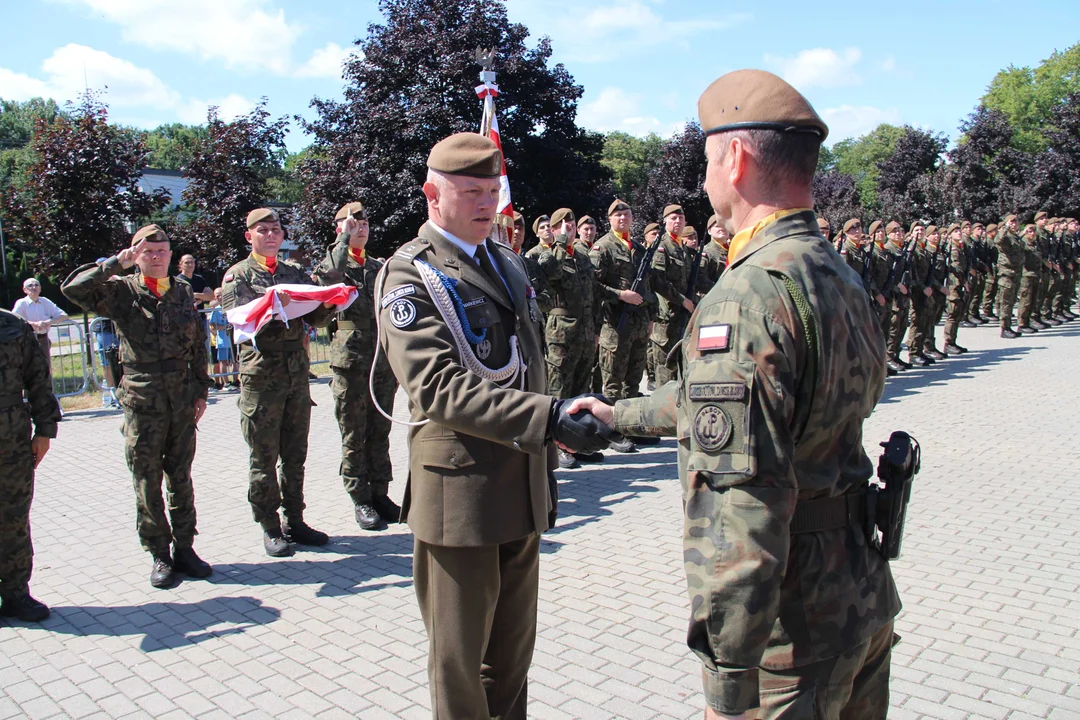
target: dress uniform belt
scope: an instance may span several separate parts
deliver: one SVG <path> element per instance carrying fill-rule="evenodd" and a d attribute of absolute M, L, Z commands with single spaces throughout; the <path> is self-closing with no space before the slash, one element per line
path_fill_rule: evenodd
<path fill-rule="evenodd" d="M 158 362 L 140 363 L 123 363 L 123 367 L 126 372 L 133 372 L 149 374 L 158 374 L 186 370 L 190 367 L 190 363 L 184 359 L 171 359 Z"/>
<path fill-rule="evenodd" d="M 19 406 L 23 404 L 23 396 L 22 392 L 4 395 L 0 395 L 0 409 L 6 409 Z"/>
<path fill-rule="evenodd" d="M 366 324 L 357 323 L 353 321 L 341 320 L 337 320 L 337 326 L 339 330 L 370 330 L 371 328 L 370 323 Z"/>
<path fill-rule="evenodd" d="M 252 348 L 256 351 L 263 353 L 275 353 L 295 351 L 301 351 L 305 348 L 302 340 L 291 340 L 283 342 L 273 342 L 259 341 L 253 345 L 247 342 L 241 344 Z"/>
<path fill-rule="evenodd" d="M 822 532 L 852 526 L 862 527 L 866 516 L 866 495 L 863 491 L 847 493 L 839 496 L 797 502 L 790 529 L 791 535 L 815 532 Z"/>

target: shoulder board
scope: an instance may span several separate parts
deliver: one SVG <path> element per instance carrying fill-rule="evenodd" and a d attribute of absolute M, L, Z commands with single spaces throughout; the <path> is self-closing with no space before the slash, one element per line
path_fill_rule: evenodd
<path fill-rule="evenodd" d="M 430 245 L 428 241 L 422 238 L 417 238 L 402 246 L 396 251 L 393 257 L 398 258 L 410 263 L 417 257 L 426 252 Z"/>

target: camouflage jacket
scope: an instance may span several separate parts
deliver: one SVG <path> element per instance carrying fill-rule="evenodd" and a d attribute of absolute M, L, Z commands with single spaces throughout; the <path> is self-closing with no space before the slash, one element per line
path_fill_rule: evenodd
<path fill-rule="evenodd" d="M 999 275 L 1013 277 L 1020 273 L 1025 263 L 1025 255 L 1024 242 L 1013 233 L 1007 230 L 1000 230 L 996 240 L 996 245 L 998 252 L 997 270 Z"/>
<path fill-rule="evenodd" d="M 547 326 L 548 342 L 565 342 L 567 334 L 575 334 L 581 331 L 592 331 L 595 309 L 594 305 L 595 271 L 587 253 L 578 252 L 576 244 L 567 247 L 565 235 L 559 235 L 550 246 L 538 245 L 526 255 L 536 262 L 544 276 L 548 303 L 548 321 Z M 574 327 L 568 330 L 568 323 L 572 323 Z"/>
<path fill-rule="evenodd" d="M 256 338 L 258 350 L 250 343 L 239 344 L 240 373 L 248 376 L 277 377 L 282 373 L 293 376 L 299 373 L 307 374 L 310 364 L 308 354 L 304 345 L 305 323 L 320 327 L 328 323 L 335 310 L 321 305 L 301 319 L 305 322 L 292 321 L 287 327 L 280 319 L 274 318 L 261 329 Z M 227 311 L 265 295 L 267 288 L 275 284 L 315 284 L 314 280 L 299 264 L 285 260 L 278 260 L 276 271 L 272 273 L 251 256 L 229 268 L 223 278 L 221 307 Z"/>
<path fill-rule="evenodd" d="M 206 321 L 196 309 L 191 285 L 174 280 L 167 291 L 159 298 L 147 288 L 140 275 L 117 276 L 123 271 L 118 258 L 112 257 L 99 264 L 89 264 L 75 269 L 60 287 L 65 296 L 85 309 L 112 320 L 117 330 L 123 374 L 117 393 L 118 400 L 126 407 L 141 411 L 163 413 L 179 404 L 189 405 L 199 398 L 205 399 L 212 382 L 209 377 Z"/>
<path fill-rule="evenodd" d="M 727 265 L 728 249 L 711 239 L 706 244 L 703 251 L 702 264 L 699 274 L 698 285 L 698 291 L 703 297 L 715 284 L 726 269 Z"/>
<path fill-rule="evenodd" d="M 374 287 L 375 279 L 383 264 L 382 260 L 366 256 L 363 265 L 351 257 L 348 244 L 349 236 L 343 233 L 338 236 L 334 244 L 329 247 L 325 258 L 312 272 L 315 281 L 321 285 L 332 285 L 341 283 L 358 288 L 358 296 L 348 308 L 336 314 L 337 326 L 330 348 L 330 365 L 334 368 L 367 372 L 370 368 L 376 345 Z"/>
<path fill-rule="evenodd" d="M 680 241 L 675 240 L 666 232 L 658 241 L 660 244 L 652 258 L 652 280 L 659 304 L 657 319 L 661 322 L 669 322 L 680 312 L 690 276 L 694 254 Z"/>
<path fill-rule="evenodd" d="M 792 535 L 790 528 L 797 502 L 865 491 L 874 466 L 863 448 L 862 426 L 881 396 L 885 378 L 885 341 L 860 279 L 818 233 L 814 212 L 804 211 L 777 220 L 758 231 L 694 312 L 679 354 L 678 378 L 647 397 L 619 401 L 615 407 L 615 427 L 630 435 L 672 435 L 678 438 L 678 462 L 684 494 L 684 555 L 691 605 L 688 644 L 702 660 L 704 689 L 708 704 L 721 712 L 736 714 L 758 705 L 758 668 L 788 669 L 835 656 L 865 641 L 900 611 L 900 601 L 886 561 L 868 542 L 861 526 Z"/>
<path fill-rule="evenodd" d="M 946 281 L 948 276 L 948 263 L 949 251 L 946 245 L 947 241 L 943 239 L 939 241 L 938 250 L 931 250 L 929 246 L 927 248 L 930 266 L 932 271 L 927 282 L 936 292 L 944 294 Z"/>
<path fill-rule="evenodd" d="M 873 282 L 873 255 L 869 250 L 846 238 L 840 249 L 840 253 L 846 263 L 859 277 L 863 284 L 864 288 L 869 295 L 876 295 L 878 291 Z"/>
<path fill-rule="evenodd" d="M 49 363 L 30 325 L 21 317 L 7 310 L 0 309 L 0 443 L 9 450 L 29 441 L 31 435 L 29 422 L 33 419 L 34 435 L 55 439 L 61 416 L 59 404 L 53 392 Z M 23 402 L 24 391 L 28 403 Z"/>
<path fill-rule="evenodd" d="M 1044 229 L 1039 228 L 1036 232 L 1036 248 L 1040 258 L 1040 262 L 1044 267 L 1049 268 L 1050 264 L 1050 257 L 1052 236 Z"/>
<path fill-rule="evenodd" d="M 950 290 L 950 295 L 955 296 L 963 291 L 966 284 L 971 281 L 971 257 L 968 247 L 949 241 L 949 248 L 947 262 L 947 285 Z"/>
<path fill-rule="evenodd" d="M 593 328 L 595 333 L 599 333 L 599 330 L 603 322 L 603 309 L 606 299 L 617 300 L 617 295 L 611 296 L 609 292 L 609 288 L 602 286 L 595 280 L 595 265 L 591 268 L 594 274 L 593 291 Z M 592 265 L 591 255 L 591 251 L 595 243 L 591 245 L 578 238 L 574 243 L 575 253 L 589 258 L 590 265 Z"/>
<path fill-rule="evenodd" d="M 1024 239 L 1020 239 L 1024 254 L 1024 258 L 1022 266 L 1022 277 L 1036 278 L 1041 275 L 1043 268 L 1043 257 L 1040 252 L 1038 246 L 1038 240 L 1036 237 L 1036 241 L 1031 243 Z"/>
<path fill-rule="evenodd" d="M 890 250 L 888 243 L 883 246 L 873 245 L 872 251 L 871 278 L 877 292 L 885 295 L 887 301 L 897 294 L 896 285 L 899 281 L 899 274 L 902 268 L 902 259 L 899 253 Z"/>
<path fill-rule="evenodd" d="M 657 305 L 656 297 L 652 290 L 651 279 L 652 272 L 646 275 L 646 280 L 640 294 L 645 302 L 636 308 L 619 300 L 618 295 L 623 290 L 631 288 L 637 273 L 638 268 L 646 250 L 643 245 L 632 241 L 633 249 L 632 253 L 627 244 L 610 232 L 600 238 L 593 246 L 590 252 L 590 259 L 595 269 L 599 290 L 603 299 L 603 322 L 613 327 L 617 326 L 624 309 L 628 310 L 628 319 L 637 318 L 637 322 L 646 323 Z"/>

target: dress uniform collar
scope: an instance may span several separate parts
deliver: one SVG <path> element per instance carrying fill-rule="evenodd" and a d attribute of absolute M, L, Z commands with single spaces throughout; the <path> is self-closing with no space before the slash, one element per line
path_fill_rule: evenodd
<path fill-rule="evenodd" d="M 429 220 L 421 229 L 419 237 L 432 245 L 444 266 L 446 275 L 461 280 L 478 288 L 495 301 L 513 311 L 516 304 L 525 302 L 524 286 L 518 287 L 515 274 L 507 272 L 506 262 L 497 258 L 501 253 L 489 243 L 485 245 L 493 263 L 498 263 L 497 268 L 505 283 L 504 287 L 497 287 L 480 268 L 474 258 L 477 246 L 468 243 L 452 235 Z M 506 292 L 509 286 L 513 298 Z M 460 255 L 453 252 L 456 247 Z M 462 256 L 467 262 L 459 261 Z"/>
<path fill-rule="evenodd" d="M 477 245 L 469 243 L 435 224 L 433 221 L 429 220 L 427 224 L 437 231 L 440 235 L 448 240 L 457 247 L 470 259 L 474 259 L 476 251 Z"/>

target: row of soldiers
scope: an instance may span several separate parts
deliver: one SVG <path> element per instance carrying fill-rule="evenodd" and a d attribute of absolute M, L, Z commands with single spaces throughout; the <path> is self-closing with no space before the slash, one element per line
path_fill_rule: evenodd
<path fill-rule="evenodd" d="M 967 352 L 957 341 L 959 329 L 999 322 L 1001 337 L 1011 339 L 1077 319 L 1071 308 L 1076 300 L 1080 266 L 1080 225 L 1075 218 L 1055 218 L 1041 211 L 1021 229 L 1017 215 L 1008 215 L 1000 223 L 958 222 L 943 228 L 920 222 L 912 223 L 906 234 L 897 221 L 874 221 L 865 233 L 859 218 L 848 219 L 834 240 L 836 248 L 860 277 L 877 313 L 887 340 L 889 375 Z M 936 325 L 944 318 L 944 347 L 937 349 Z M 826 219 L 818 218 L 820 231 L 829 239 L 831 229 Z M 901 342 L 906 332 L 907 362 L 900 358 Z M 1019 298 L 1015 330 L 1013 314 Z"/>

